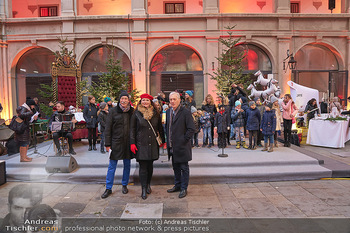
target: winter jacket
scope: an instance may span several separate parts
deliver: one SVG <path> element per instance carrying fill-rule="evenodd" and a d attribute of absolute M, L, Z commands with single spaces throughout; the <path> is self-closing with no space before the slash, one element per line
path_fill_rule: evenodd
<path fill-rule="evenodd" d="M 137 161 L 144 160 L 155 160 L 159 159 L 159 145 L 157 144 L 156 137 L 154 133 L 147 120 L 148 119 L 154 130 L 157 135 L 159 134 L 163 142 L 165 142 L 164 133 L 160 115 L 152 106 L 147 109 L 139 104 L 136 109 L 131 118 L 130 123 L 130 144 L 135 144 L 137 148 L 136 155 Z"/>
<path fill-rule="evenodd" d="M 261 129 L 263 134 L 266 135 L 272 135 L 275 133 L 276 129 L 276 115 L 274 110 L 269 110 L 271 111 L 265 111 L 262 118 L 260 129 Z"/>
<path fill-rule="evenodd" d="M 195 133 L 199 133 L 201 129 L 200 116 L 196 115 L 198 116 L 193 117 L 194 122 L 195 126 Z"/>
<path fill-rule="evenodd" d="M 317 110 L 315 110 L 311 112 L 307 113 L 307 118 L 310 119 L 314 118 L 315 117 L 315 113 L 319 114 L 320 112 L 318 108 Z M 314 106 L 309 103 L 308 103 L 305 108 L 304 110 L 305 114 L 307 111 L 310 111 L 319 107 L 317 106 L 318 105 Z"/>
<path fill-rule="evenodd" d="M 208 112 L 203 112 L 203 116 L 200 117 L 200 123 L 202 128 L 206 128 L 211 127 L 211 117 Z"/>
<path fill-rule="evenodd" d="M 96 105 L 95 104 L 87 103 L 89 104 L 85 105 L 83 112 L 83 116 L 85 120 L 87 129 L 88 128 L 96 128 L 97 126 L 98 121 L 97 118 L 97 114 L 98 110 Z"/>
<path fill-rule="evenodd" d="M 278 104 L 278 106 L 273 105 L 272 110 L 276 111 L 275 112 L 276 118 L 276 131 L 280 131 L 281 129 L 281 123 L 283 122 L 282 113 Z"/>
<path fill-rule="evenodd" d="M 186 109 L 191 110 L 191 106 L 192 106 L 196 107 L 196 103 L 194 99 L 193 98 L 191 102 L 188 102 L 186 99 L 183 103 L 183 105 Z"/>
<path fill-rule="evenodd" d="M 131 159 L 130 142 L 130 119 L 134 110 L 131 106 L 127 112 L 123 112 L 123 111 L 120 107 L 118 102 L 117 106 L 111 109 L 108 114 L 106 122 L 105 135 L 105 147 L 111 147 L 112 151 L 110 155 L 110 159 L 115 160 Z"/>
<path fill-rule="evenodd" d="M 15 140 L 18 142 L 30 142 L 30 122 L 31 118 L 33 115 L 33 113 L 28 106 L 28 105 L 25 104 L 20 107 L 20 112 L 18 115 L 18 116 L 23 122 L 26 126 L 26 128 L 23 134 L 19 134 L 15 133 Z"/>
<path fill-rule="evenodd" d="M 230 125 L 230 123 L 228 121 L 227 113 L 225 110 L 222 114 L 219 112 L 216 113 L 215 121 L 214 122 L 214 126 L 217 127 L 217 133 L 226 133 L 228 132 L 227 127 L 231 126 Z"/>
<path fill-rule="evenodd" d="M 187 162 L 192 160 L 192 151 L 191 140 L 193 136 L 195 130 L 195 126 L 194 124 L 192 115 L 190 111 L 181 106 L 177 107 L 179 108 L 173 120 L 170 116 L 172 109 L 168 109 L 166 113 L 166 130 L 167 136 L 166 134 L 167 141 L 171 138 L 172 147 L 173 153 L 172 152 L 173 158 L 173 163 L 182 163 Z M 171 155 L 170 151 L 170 146 L 169 141 L 167 142 L 169 159 Z M 170 124 L 171 124 L 171 132 L 169 130 Z M 170 121 L 172 119 L 172 124 Z M 172 137 L 170 137 L 170 132 Z"/>
<path fill-rule="evenodd" d="M 215 114 L 217 113 L 217 110 L 215 105 L 205 104 L 207 105 L 202 105 L 202 110 L 208 113 L 209 113 L 211 122 L 214 123 Z"/>
<path fill-rule="evenodd" d="M 246 111 L 246 126 L 247 130 L 259 130 L 260 120 L 261 119 L 260 112 L 257 108 L 253 109 L 252 108 L 248 108 Z"/>
<path fill-rule="evenodd" d="M 243 127 L 245 126 L 246 116 L 245 112 L 243 111 L 244 112 L 239 112 L 239 110 L 235 108 L 233 109 L 232 109 L 231 113 L 231 117 L 235 128 L 236 127 Z"/>
<path fill-rule="evenodd" d="M 282 102 L 283 114 L 282 113 L 283 119 L 290 120 L 292 120 L 293 116 L 294 118 L 298 111 L 298 109 L 295 104 L 294 104 L 292 100 L 289 100 L 288 103 Z"/>
<path fill-rule="evenodd" d="M 98 121 L 100 124 L 100 131 L 103 132 L 105 131 L 107 117 L 108 115 L 108 113 L 103 110 L 101 110 L 98 116 Z"/>

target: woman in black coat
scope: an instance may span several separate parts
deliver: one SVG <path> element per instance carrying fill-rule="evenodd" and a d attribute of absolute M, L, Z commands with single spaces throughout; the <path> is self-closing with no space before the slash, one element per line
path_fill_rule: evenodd
<path fill-rule="evenodd" d="M 86 122 L 86 126 L 88 129 L 88 136 L 89 146 L 88 151 L 95 150 L 97 150 L 96 145 L 97 138 L 96 131 L 98 121 L 97 118 L 98 117 L 97 115 L 98 109 L 95 103 L 95 97 L 91 96 L 88 96 L 88 102 L 89 102 L 84 108 L 83 112 L 83 116 Z M 92 146 L 93 144 L 93 148 Z"/>
<path fill-rule="evenodd" d="M 30 143 L 30 122 L 33 115 L 33 109 L 35 108 L 35 104 L 34 100 L 30 99 L 27 99 L 25 103 L 21 106 L 17 107 L 16 111 L 17 115 L 17 116 L 12 119 L 12 120 L 25 125 L 25 129 L 23 133 L 19 133 L 15 132 L 15 140 L 18 144 L 20 148 L 20 162 L 31 162 L 33 158 L 29 158 L 27 155 L 28 148 Z M 37 116 L 35 116 L 33 120 L 37 120 Z"/>
<path fill-rule="evenodd" d="M 147 199 L 147 194 L 151 194 L 151 189 L 150 184 L 153 173 L 153 162 L 159 158 L 159 147 L 163 145 L 158 145 L 156 140 L 156 136 L 158 133 L 164 142 L 164 136 L 163 127 L 161 121 L 160 113 L 155 106 L 153 102 L 153 97 L 148 94 L 142 94 L 141 99 L 130 121 L 130 137 L 131 151 L 136 155 L 136 159 L 139 163 L 139 175 L 142 188 L 142 193 L 141 195 L 142 199 Z"/>
<path fill-rule="evenodd" d="M 212 140 L 213 142 L 211 146 L 215 145 L 214 144 L 214 122 L 215 116 L 217 112 L 217 109 L 215 105 L 214 99 L 211 94 L 208 94 L 205 98 L 205 99 L 202 104 L 202 110 L 210 114 L 211 126 L 211 132 Z M 203 142 L 203 144 L 207 144 L 207 142 Z"/>

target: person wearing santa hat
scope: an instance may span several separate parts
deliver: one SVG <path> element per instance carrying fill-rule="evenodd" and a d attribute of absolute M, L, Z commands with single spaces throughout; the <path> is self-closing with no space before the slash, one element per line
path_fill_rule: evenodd
<path fill-rule="evenodd" d="M 150 185 L 153 173 L 153 162 L 159 159 L 159 147 L 163 147 L 163 143 L 162 143 L 159 145 L 156 139 L 156 136 L 160 135 L 162 142 L 165 141 L 163 128 L 160 115 L 160 109 L 156 107 L 152 96 L 146 93 L 140 96 L 141 99 L 138 104 L 134 113 L 131 118 L 130 123 L 130 145 L 131 151 L 135 154 L 137 162 L 139 162 L 139 177 L 142 189 L 141 195 L 142 199 L 147 199 L 147 194 L 151 194 L 152 191 Z"/>

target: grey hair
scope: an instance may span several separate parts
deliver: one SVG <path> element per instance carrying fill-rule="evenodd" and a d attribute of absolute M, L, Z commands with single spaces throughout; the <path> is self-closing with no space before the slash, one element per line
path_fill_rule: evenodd
<path fill-rule="evenodd" d="M 176 95 L 178 98 L 179 100 L 181 98 L 179 93 L 177 92 L 172 92 L 169 94 L 169 98 L 171 95 Z"/>

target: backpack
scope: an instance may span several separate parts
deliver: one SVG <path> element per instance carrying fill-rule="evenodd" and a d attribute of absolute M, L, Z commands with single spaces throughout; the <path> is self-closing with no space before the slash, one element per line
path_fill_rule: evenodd
<path fill-rule="evenodd" d="M 14 116 L 11 121 L 10 126 L 9 124 L 9 128 L 15 132 L 17 134 L 23 134 L 25 131 L 27 127 L 24 121 L 20 118 L 16 116 Z"/>

